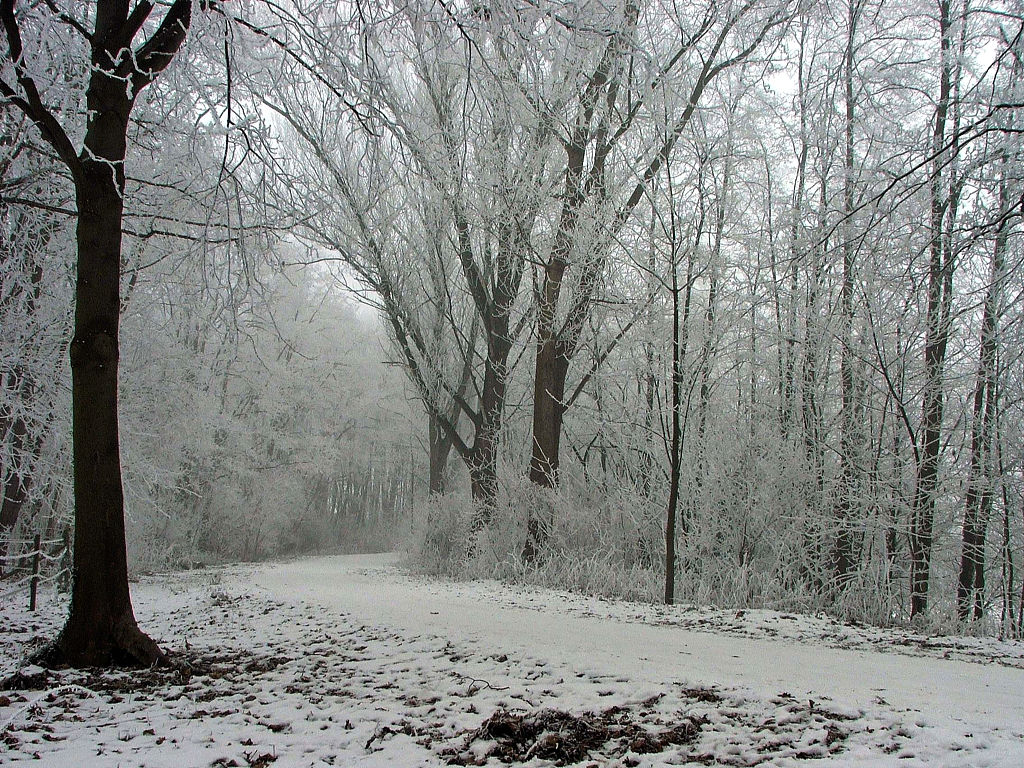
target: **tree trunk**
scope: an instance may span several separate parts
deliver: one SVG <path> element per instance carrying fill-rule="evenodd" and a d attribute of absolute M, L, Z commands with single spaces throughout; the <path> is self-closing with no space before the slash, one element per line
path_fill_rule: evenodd
<path fill-rule="evenodd" d="M 1010 503 L 1007 483 L 1000 482 L 1003 509 L 1002 520 L 1002 539 L 1001 554 L 1002 590 L 1001 635 L 1003 639 L 1019 637 L 1018 626 L 1015 617 L 1014 597 L 1015 567 L 1010 517 Z M 1000 478 L 1004 477 L 1004 466 L 1002 458 L 1001 435 L 997 428 L 996 441 L 996 459 L 997 471 Z"/>
<path fill-rule="evenodd" d="M 932 276 L 929 294 L 930 316 L 935 315 L 929 323 L 929 337 L 925 349 L 926 382 L 922 410 L 922 449 L 917 474 L 910 533 L 911 571 L 911 617 L 926 613 L 929 587 L 930 558 L 933 539 L 933 525 L 941 444 L 941 430 L 944 407 L 943 372 L 948 326 L 941 318 L 941 305 L 945 302 L 941 287 L 937 287 L 943 280 L 942 274 L 943 268 L 939 267 L 938 274 Z"/>
<path fill-rule="evenodd" d="M 77 272 L 74 333 L 70 348 L 72 375 L 72 430 L 75 506 L 74 581 L 68 622 L 55 642 L 37 656 L 42 661 L 89 665 L 129 662 L 151 664 L 164 658 L 158 646 L 137 628 L 128 589 L 118 431 L 117 396 L 121 250 L 127 132 L 135 97 L 175 58 L 191 23 L 192 0 L 174 0 L 151 36 L 135 50 L 131 46 L 154 6 L 142 2 L 129 13 L 129 4 L 115 0 L 97 0 L 94 31 L 86 36 L 91 44 L 83 146 L 80 152 L 56 115 L 48 111 L 39 97 L 40 89 L 24 68 L 23 41 L 13 2 L 0 4 L 9 60 L 17 72 L 20 95 L 3 82 L 5 100 L 24 111 L 72 174 L 77 200 Z"/>
<path fill-rule="evenodd" d="M 675 597 L 676 543 L 676 529 L 680 479 L 681 450 L 682 446 L 681 431 L 681 421 L 682 359 L 685 341 L 681 340 L 680 329 L 680 288 L 678 284 L 677 265 L 673 259 L 671 280 L 673 325 L 671 388 L 671 400 L 670 479 L 668 505 L 666 513 L 665 542 L 665 581 L 664 600 L 666 604 L 671 605 Z M 690 283 L 688 274 L 687 295 L 687 314 L 689 309 Z M 689 262 L 692 268 L 692 256 Z"/>
<path fill-rule="evenodd" d="M 1004 264 L 1004 254 L 1008 237 L 1008 224 L 1004 221 L 997 232 L 992 253 L 992 273 L 984 304 L 980 344 L 980 353 L 973 402 L 970 467 L 966 492 L 960 569 L 957 594 L 957 611 L 960 622 L 972 617 L 976 620 L 982 618 L 984 593 L 984 563 L 987 522 L 991 508 L 996 469 L 993 462 L 993 443 L 998 387 L 996 367 L 997 338 Z M 1000 185 L 1000 210 L 1006 211 L 1008 200 L 1007 186 L 1004 180 Z"/>
<path fill-rule="evenodd" d="M 910 529 L 911 575 L 911 618 L 927 612 L 930 566 L 944 407 L 944 366 L 950 327 L 953 276 L 952 229 L 955 223 L 956 201 L 953 194 L 944 195 L 943 184 L 947 174 L 942 171 L 949 162 L 946 147 L 946 127 L 952 88 L 952 29 L 949 0 L 940 0 L 941 73 L 933 136 L 934 163 L 931 180 L 930 255 L 927 310 L 927 328 L 924 353 L 925 382 L 922 400 L 921 443 Z M 954 158 L 956 146 L 947 150 Z"/>
<path fill-rule="evenodd" d="M 859 441 L 855 437 L 858 428 L 855 399 L 853 336 L 854 316 L 853 296 L 854 288 L 854 261 L 855 257 L 853 216 L 855 212 L 854 201 L 854 124 L 855 116 L 854 65 L 855 38 L 860 7 L 856 0 L 848 2 L 848 24 L 844 71 L 845 110 L 844 133 L 845 143 L 842 242 L 842 274 L 840 320 L 841 357 L 840 366 L 841 392 L 840 430 L 840 461 L 841 469 L 834 514 L 837 532 L 833 555 L 833 570 L 836 589 L 843 590 L 855 565 L 853 523 L 852 519 L 859 485 L 858 466 Z"/>
<path fill-rule="evenodd" d="M 675 601 L 675 587 L 677 524 L 685 536 L 689 533 L 690 518 L 685 506 L 680 517 L 679 506 L 684 422 L 684 405 L 682 395 L 684 362 L 687 354 L 694 281 L 695 255 L 703 233 L 704 214 L 700 216 L 692 248 L 688 249 L 685 285 L 679 286 L 677 232 L 675 211 L 671 210 L 671 268 L 670 284 L 672 311 L 672 339 L 670 452 L 669 459 L 669 496 L 666 514 L 665 537 L 666 567 L 664 600 L 667 605 Z M 711 271 L 713 276 L 719 253 L 724 216 L 724 197 L 728 191 L 729 167 L 726 159 L 725 180 L 717 208 L 715 245 L 711 258 Z M 714 301 L 715 284 L 712 276 L 709 303 Z M 703 165 L 698 174 L 698 185 L 703 181 Z"/>
<path fill-rule="evenodd" d="M 533 441 L 529 477 L 532 482 L 541 487 L 550 488 L 558 483 L 560 441 L 564 411 L 564 394 L 569 360 L 558 352 L 556 338 L 552 335 L 539 340 L 535 373 L 533 427 Z"/>
<path fill-rule="evenodd" d="M 471 494 L 475 504 L 475 512 L 471 528 L 475 534 L 490 524 L 497 501 L 497 477 L 496 454 L 497 441 L 494 432 L 481 432 L 477 435 L 471 455 L 467 461 L 470 476 Z"/>
<path fill-rule="evenodd" d="M 560 441 L 564 411 L 564 392 L 569 360 L 557 354 L 554 339 L 540 343 L 537 357 L 534 396 L 533 441 L 529 477 L 530 481 L 541 488 L 553 489 L 558 479 Z M 523 554 L 524 560 L 531 562 L 535 560 L 537 552 L 546 540 L 548 521 L 540 519 L 540 509 L 530 511 L 527 523 L 527 539 Z"/>
<path fill-rule="evenodd" d="M 558 479 L 560 441 L 564 411 L 564 393 L 569 363 L 568 358 L 558 355 L 555 338 L 546 338 L 539 342 L 535 373 L 533 429 L 533 439 L 529 478 L 532 483 L 543 489 L 554 488 Z M 550 521 L 541 518 L 542 508 L 530 510 L 527 521 L 527 534 L 522 557 L 527 562 L 533 562 L 546 540 Z"/>
<path fill-rule="evenodd" d="M 502 424 L 508 373 L 506 369 L 511 344 L 507 337 L 507 320 L 503 333 L 500 318 L 497 324 L 498 334 L 488 337 L 488 354 L 480 403 L 480 427 L 476 433 L 471 453 L 467 461 L 470 473 L 472 495 L 478 506 L 473 528 L 477 530 L 490 524 L 497 499 L 497 450 Z"/>
<path fill-rule="evenodd" d="M 429 444 L 428 448 L 429 468 L 429 494 L 444 494 L 446 487 L 447 464 L 453 443 L 450 437 L 444 431 L 435 415 L 428 413 L 428 436 Z"/>
<path fill-rule="evenodd" d="M 654 365 L 655 358 L 653 341 L 647 340 L 644 345 L 645 361 L 644 372 L 640 382 L 643 393 L 643 432 L 639 448 L 638 465 L 639 482 L 637 487 L 645 498 L 650 497 L 652 488 L 653 476 L 653 434 L 654 408 L 657 389 L 657 379 L 655 374 Z M 648 334 L 653 332 L 648 328 Z"/>
<path fill-rule="evenodd" d="M 74 334 L 70 347 L 73 404 L 72 425 L 75 509 L 72 598 L 69 618 L 54 648 L 68 664 L 92 666 L 131 662 L 149 665 L 164 657 L 157 645 L 136 626 L 128 585 L 117 404 L 121 245 L 126 134 L 131 105 L 123 82 L 95 71 L 88 92 L 88 106 L 92 113 L 76 187 L 78 210 L 77 239 L 78 253 Z"/>

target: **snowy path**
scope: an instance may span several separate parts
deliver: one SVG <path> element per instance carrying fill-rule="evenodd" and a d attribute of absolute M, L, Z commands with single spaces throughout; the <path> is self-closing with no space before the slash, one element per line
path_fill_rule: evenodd
<path fill-rule="evenodd" d="M 337 765 L 382 768 L 440 768 L 449 764 L 653 768 L 670 765 L 878 768 L 1019 768 L 1024 765 L 1023 646 L 980 639 L 927 639 L 899 632 L 847 627 L 822 619 L 762 611 L 730 612 L 632 604 L 490 583 L 450 583 L 408 575 L 387 555 L 304 559 L 287 564 L 244 565 L 148 577 L 131 589 L 140 623 L 178 660 L 178 667 L 128 671 L 46 671 L 26 665 L 23 655 L 58 630 L 67 606 L 48 595 L 34 615 L 19 601 L 0 602 L 0 678 L 18 670 L 18 684 L 0 694 L 0 764 L 87 768 L 201 768 L 323 768 Z M 943 654 L 998 662 L 985 664 L 937 658 Z"/>
<path fill-rule="evenodd" d="M 450 583 L 413 577 L 394 567 L 394 555 L 305 559 L 257 571 L 256 582 L 282 600 L 306 599 L 398 631 L 434 634 L 472 640 L 489 650 L 558 661 L 602 674 L 655 685 L 680 679 L 694 685 L 742 686 L 766 697 L 785 691 L 801 699 L 829 699 L 842 707 L 869 710 L 885 703 L 899 711 L 911 711 L 910 721 L 963 735 L 993 733 L 1021 741 L 1018 765 L 1024 765 L 1024 669 L 869 650 L 847 650 L 791 641 L 746 638 L 604 618 L 605 602 L 540 590 L 521 592 L 490 583 Z"/>

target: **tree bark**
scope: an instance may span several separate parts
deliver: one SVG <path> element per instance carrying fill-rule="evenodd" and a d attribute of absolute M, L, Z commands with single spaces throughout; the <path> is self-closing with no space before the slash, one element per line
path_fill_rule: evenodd
<path fill-rule="evenodd" d="M 535 373 L 533 427 L 533 438 L 529 476 L 530 481 L 539 488 L 549 489 L 554 487 L 558 479 L 560 442 L 564 412 L 565 385 L 570 359 L 557 353 L 555 339 L 550 337 L 539 340 Z M 523 552 L 523 560 L 530 563 L 535 561 L 540 549 L 547 540 L 550 521 L 542 518 L 542 507 L 528 511 L 526 541 Z"/>
<path fill-rule="evenodd" d="M 478 505 L 473 527 L 477 531 L 491 522 L 497 499 L 497 449 L 499 436 L 501 431 L 507 381 L 507 360 L 512 348 L 507 336 L 507 316 L 504 321 L 506 330 L 488 337 L 488 356 L 480 405 L 481 426 L 476 433 L 470 454 L 467 458 L 471 480 L 471 492 Z M 501 325 L 500 318 L 493 318 L 493 322 Z"/>
<path fill-rule="evenodd" d="M 437 417 L 428 412 L 428 424 L 429 494 L 444 494 L 446 486 L 447 464 L 453 443 L 451 439 L 444 431 L 438 422 Z"/>
<path fill-rule="evenodd" d="M 677 265 L 673 257 L 671 280 L 673 329 L 672 336 L 671 409 L 670 465 L 669 496 L 666 514 L 665 541 L 665 580 L 664 601 L 670 606 L 675 600 L 676 543 L 676 530 L 679 495 L 682 440 L 681 419 L 682 366 L 686 340 L 681 339 L 680 318 L 680 288 L 678 284 Z M 688 274 L 687 286 L 686 309 L 688 315 L 689 309 L 691 279 Z M 689 262 L 692 269 L 692 257 Z"/>
<path fill-rule="evenodd" d="M 137 628 L 128 587 L 117 406 L 121 236 L 123 171 L 97 160 L 84 158 L 76 195 L 79 209 L 77 234 L 78 256 L 74 334 L 70 349 L 73 390 L 73 445 L 75 508 L 74 578 L 70 615 L 57 643 L 64 660 L 79 667 L 128 662 L 151 664 L 164 656 L 156 644 Z M 88 100 L 98 114 L 85 142 L 95 157 L 123 157 L 129 105 L 123 84 L 104 77 L 94 77 Z"/>
<path fill-rule="evenodd" d="M 558 352 L 555 338 L 547 337 L 538 342 L 534 389 L 533 443 L 529 475 L 529 479 L 538 486 L 550 488 L 557 483 L 559 468 L 560 442 L 564 412 L 564 396 L 569 360 Z"/>

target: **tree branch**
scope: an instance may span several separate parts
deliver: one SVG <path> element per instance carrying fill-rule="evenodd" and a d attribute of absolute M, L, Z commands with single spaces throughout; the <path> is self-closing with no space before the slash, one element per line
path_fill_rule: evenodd
<path fill-rule="evenodd" d="M 587 372 L 581 379 L 569 398 L 565 400 L 563 408 L 567 409 L 575 402 L 582 393 L 586 385 L 597 372 L 601 366 L 618 344 L 628 333 L 637 321 L 641 318 L 653 301 L 653 296 L 649 296 L 647 300 L 633 316 L 622 327 L 608 345 L 597 357 Z"/>
<path fill-rule="evenodd" d="M 136 93 L 155 79 L 157 75 L 165 69 L 180 49 L 186 37 L 191 22 L 192 8 L 192 0 L 175 0 L 154 35 L 136 51 L 133 62 L 127 61 L 119 67 L 130 66 L 132 70 L 123 74 L 131 76 Z M 149 0 L 143 0 L 133 11 L 118 34 L 136 34 L 132 29 L 133 24 L 142 24 L 149 12 L 146 8 Z M 130 44 L 130 38 L 124 45 Z"/>
<path fill-rule="evenodd" d="M 24 113 L 37 126 L 43 137 L 53 148 L 75 177 L 80 174 L 80 164 L 73 144 L 55 117 L 43 103 L 37 87 L 34 81 L 25 70 L 23 56 L 24 52 L 20 31 L 14 9 L 14 0 L 0 0 L 0 22 L 3 26 L 9 46 L 8 57 L 13 65 L 18 84 L 23 92 L 23 96 L 18 94 L 6 81 L 0 80 L 0 95 Z"/>
<path fill-rule="evenodd" d="M 61 11 L 53 0 L 45 0 L 45 4 L 58 19 L 74 29 L 78 32 L 88 41 L 92 43 L 93 39 L 92 35 L 85 26 L 71 15 Z"/>

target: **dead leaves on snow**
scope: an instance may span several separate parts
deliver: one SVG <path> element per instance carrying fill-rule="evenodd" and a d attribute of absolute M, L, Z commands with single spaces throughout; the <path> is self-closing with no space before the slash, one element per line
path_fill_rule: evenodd
<path fill-rule="evenodd" d="M 478 728 L 468 734 L 460 748 L 447 751 L 446 756 L 450 765 L 479 765 L 494 757 L 506 763 L 518 763 L 536 758 L 550 761 L 559 766 L 570 765 L 598 755 L 603 758 L 623 755 L 629 752 L 643 754 L 660 752 L 672 745 L 690 744 L 697 737 L 702 726 L 707 722 L 706 718 L 683 717 L 675 726 L 648 731 L 631 708 L 615 706 L 598 714 L 588 713 L 578 715 L 555 709 L 543 709 L 530 712 L 518 712 L 499 709 Z M 477 742 L 494 742 L 483 752 L 471 749 Z"/>

